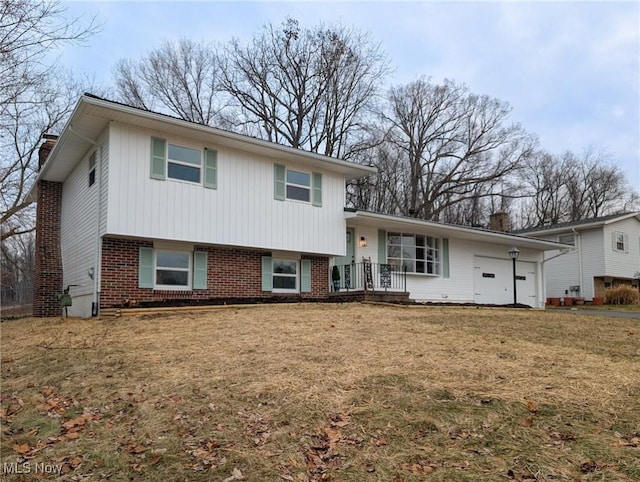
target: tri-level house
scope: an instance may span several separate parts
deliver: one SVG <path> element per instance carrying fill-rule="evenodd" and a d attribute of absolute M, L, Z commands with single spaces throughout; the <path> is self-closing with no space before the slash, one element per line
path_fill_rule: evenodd
<path fill-rule="evenodd" d="M 637 278 L 640 273 L 640 212 L 631 212 L 529 229 L 520 233 L 546 240 L 555 241 L 573 246 L 573 251 L 559 257 L 560 252 L 548 251 L 545 272 L 547 296 L 557 298 L 582 296 L 588 301 L 594 298 L 604 298 L 605 289 L 625 284 L 637 286 Z"/>
<path fill-rule="evenodd" d="M 73 300 L 69 315 L 92 316 L 105 308 L 294 299 L 326 300 L 338 289 L 338 296 L 363 291 L 400 291 L 417 301 L 466 302 L 505 304 L 513 301 L 513 273 L 508 251 L 515 246 L 519 253 L 517 264 L 518 303 L 544 307 L 543 252 L 562 246 L 554 242 L 503 233 L 345 209 L 345 186 L 348 181 L 376 172 L 374 168 L 299 150 L 133 107 L 85 94 L 80 98 L 60 137 L 47 139 L 40 149 L 40 169 L 30 197 L 37 201 L 35 316 L 53 316 L 61 314 L 60 294 L 66 290 Z M 331 274 L 337 270 L 341 278 L 334 284 Z"/>

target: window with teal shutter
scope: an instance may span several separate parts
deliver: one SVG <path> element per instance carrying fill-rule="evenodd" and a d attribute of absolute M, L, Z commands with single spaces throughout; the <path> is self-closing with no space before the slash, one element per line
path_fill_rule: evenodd
<path fill-rule="evenodd" d="M 205 162 L 204 183 L 204 187 L 212 189 L 217 189 L 217 151 L 212 149 L 205 148 Z"/>
<path fill-rule="evenodd" d="M 312 204 L 313 206 L 322 207 L 322 174 L 314 172 L 312 175 L 312 189 L 313 187 Z"/>
<path fill-rule="evenodd" d="M 312 291 L 311 264 L 311 260 L 303 259 L 301 262 L 301 280 L 300 291 L 303 292 L 307 292 L 307 293 Z"/>
<path fill-rule="evenodd" d="M 387 235 L 386 230 L 378 230 L 378 263 L 383 264 L 387 264 Z"/>
<path fill-rule="evenodd" d="M 154 271 L 153 248 L 147 247 L 139 247 L 139 263 L 138 284 L 139 288 L 154 288 Z"/>
<path fill-rule="evenodd" d="M 272 260 L 273 259 L 269 256 L 262 256 L 262 291 L 272 291 L 273 287 Z"/>
<path fill-rule="evenodd" d="M 286 169 L 284 165 L 274 164 L 274 199 L 279 200 L 285 201 L 285 197 L 286 181 L 285 182 Z"/>
<path fill-rule="evenodd" d="M 199 251 L 195 251 L 194 254 L 193 286 L 193 289 L 207 289 L 207 252 Z"/>
<path fill-rule="evenodd" d="M 442 238 L 442 267 L 443 265 L 442 276 L 444 278 L 450 278 L 449 250 L 449 242 L 448 238 Z"/>
<path fill-rule="evenodd" d="M 153 137 L 151 139 L 151 178 L 160 180 L 164 180 L 166 177 L 166 140 L 161 138 Z"/>

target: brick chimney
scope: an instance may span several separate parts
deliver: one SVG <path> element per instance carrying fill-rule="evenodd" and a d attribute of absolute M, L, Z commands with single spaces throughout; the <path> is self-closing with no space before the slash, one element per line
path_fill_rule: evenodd
<path fill-rule="evenodd" d="M 37 190 L 35 263 L 33 315 L 39 317 L 60 316 L 62 312 L 61 306 L 56 294 L 62 292 L 63 276 L 60 242 L 60 218 L 62 195 L 62 183 L 42 180 L 38 182 Z M 45 142 L 39 148 L 39 170 L 44 165 L 57 140 L 57 136 L 44 135 Z"/>
<path fill-rule="evenodd" d="M 504 211 L 499 211 L 490 215 L 489 220 L 489 226 L 490 230 L 494 231 L 507 232 L 510 230 L 509 219 L 509 214 Z"/>

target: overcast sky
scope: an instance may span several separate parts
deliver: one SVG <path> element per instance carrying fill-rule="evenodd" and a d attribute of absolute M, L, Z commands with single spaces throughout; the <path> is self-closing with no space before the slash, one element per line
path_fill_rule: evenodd
<path fill-rule="evenodd" d="M 539 137 L 541 147 L 557 155 L 568 149 L 580 154 L 587 147 L 606 152 L 623 168 L 632 187 L 640 192 L 640 1 L 534 2 L 452 2 L 418 1 L 402 2 L 267 2 L 227 2 L 211 1 L 189 2 L 74 2 L 65 3 L 68 16 L 96 16 L 103 29 L 84 46 L 67 48 L 60 53 L 59 62 L 79 75 L 86 75 L 105 87 L 111 82 L 113 67 L 120 58 L 139 58 L 164 40 L 186 36 L 199 41 L 225 42 L 233 37 L 249 39 L 267 23 L 279 24 L 288 16 L 299 19 L 301 26 L 339 23 L 367 32 L 386 52 L 395 70 L 388 82 L 395 84 L 405 83 L 424 75 L 438 82 L 446 78 L 465 84 L 475 93 L 489 95 L 509 103 L 513 108 L 511 119 Z"/>

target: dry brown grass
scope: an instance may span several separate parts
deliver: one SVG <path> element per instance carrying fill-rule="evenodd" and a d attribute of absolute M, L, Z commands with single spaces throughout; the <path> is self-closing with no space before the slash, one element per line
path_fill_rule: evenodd
<path fill-rule="evenodd" d="M 338 304 L 306 304 L 233 308 L 200 312 L 151 314 L 109 319 L 23 319 L 2 323 L 2 464 L 27 461 L 63 465 L 63 480 L 322 480 L 347 481 L 640 480 L 640 323 L 636 320 L 578 316 L 557 312 Z M 20 480 L 20 476 L 4 473 L 6 480 Z"/>

